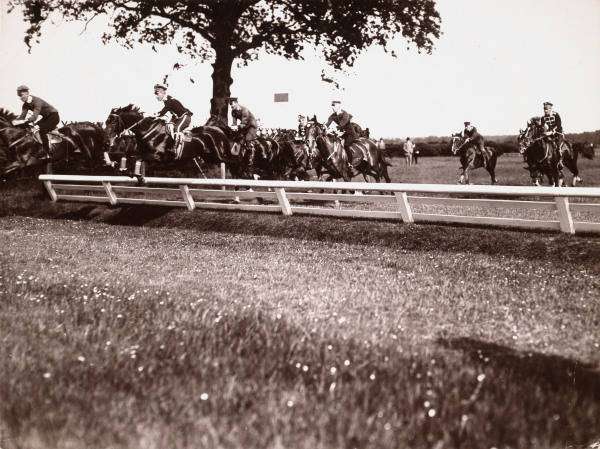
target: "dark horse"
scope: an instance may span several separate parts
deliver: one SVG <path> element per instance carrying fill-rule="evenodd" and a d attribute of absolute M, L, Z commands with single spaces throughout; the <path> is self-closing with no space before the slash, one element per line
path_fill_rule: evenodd
<path fill-rule="evenodd" d="M 86 121 L 87 122 L 75 122 L 66 124 L 57 131 L 64 136 L 70 138 L 74 145 L 73 152 L 66 154 L 66 163 L 69 168 L 74 168 L 78 165 L 83 166 L 87 166 L 92 173 L 104 162 L 102 157 L 106 146 L 105 132 L 99 124 Z"/>
<path fill-rule="evenodd" d="M 463 146 L 464 142 L 464 138 L 459 135 L 455 134 L 451 136 L 452 138 L 452 144 L 451 151 L 455 155 L 459 154 L 462 173 L 459 179 L 459 183 L 464 183 L 469 184 L 469 170 L 480 168 L 485 168 L 491 176 L 491 185 L 498 182 L 495 176 L 495 169 L 498 157 L 501 153 L 493 147 L 485 146 L 483 152 L 473 146 Z"/>
<path fill-rule="evenodd" d="M 539 167 L 530 148 L 538 138 L 535 133 L 536 125 L 540 119 L 535 117 L 530 120 L 526 129 L 519 132 L 518 141 L 520 153 L 522 154 L 527 165 L 526 169 L 530 172 L 531 177 L 534 184 L 540 185 L 541 177 L 546 174 L 550 183 L 552 184 L 551 178 L 543 167 Z M 562 160 L 563 165 L 573 174 L 571 185 L 575 187 L 578 182 L 583 182 L 583 180 L 579 175 L 579 170 L 577 165 L 579 154 L 588 159 L 594 159 L 594 145 L 588 142 L 580 143 L 570 143 L 565 141 L 563 149 Z"/>
<path fill-rule="evenodd" d="M 304 140 L 297 138 L 295 130 L 278 130 L 274 137 L 280 146 L 281 158 L 281 175 L 283 179 L 298 180 L 307 180 L 311 178 L 307 172 L 312 168 L 310 161 L 310 149 Z"/>
<path fill-rule="evenodd" d="M 131 104 L 124 107 L 112 109 L 106 120 L 106 136 L 111 150 L 122 135 L 128 132 L 132 132 L 137 143 L 134 154 L 128 155 L 147 165 L 149 169 L 162 168 L 182 168 L 191 167 L 194 159 L 202 156 L 203 145 L 199 138 L 187 130 L 184 134 L 184 142 L 180 157 L 176 156 L 173 138 L 168 131 L 167 122 L 153 117 L 145 117 L 138 107 Z"/>
<path fill-rule="evenodd" d="M 390 184 L 391 180 L 386 169 L 390 163 L 386 161 L 382 152 L 373 141 L 360 136 L 351 146 L 352 161 L 348 161 L 348 156 L 343 146 L 343 142 L 340 137 L 327 134 L 323 126 L 315 118 L 306 126 L 306 141 L 311 153 L 311 162 L 320 180 L 323 174 L 327 174 L 329 179 L 337 179 L 342 178 L 346 181 L 350 181 L 355 176 L 362 174 L 366 182 L 368 182 L 367 175 L 373 176 L 378 183 L 382 177 Z M 351 168 L 348 162 L 355 162 Z"/>
<path fill-rule="evenodd" d="M 539 185 L 543 175 L 546 175 L 551 185 L 556 186 L 562 186 L 564 183 L 564 177 L 562 172 L 561 157 L 559 150 L 552 136 L 547 136 L 544 132 L 541 122 L 538 118 L 532 118 L 528 123 L 527 128 L 519 134 L 518 141 L 520 150 L 527 165 L 532 181 L 535 185 Z M 564 153 L 571 152 L 570 146 L 565 142 L 563 142 Z"/>
<path fill-rule="evenodd" d="M 2 154 L 0 157 L 0 173 L 4 175 L 20 169 L 23 171 L 29 167 L 37 167 L 47 162 L 44 158 L 45 155 L 39 134 L 35 133 L 28 125 L 13 126 L 9 121 L 3 120 L 0 126 L 0 146 Z M 48 133 L 49 140 L 51 160 L 66 164 L 68 161 L 68 155 L 73 153 L 76 149 L 76 145 L 69 137 L 55 131 Z M 46 165 L 47 170 L 50 165 Z"/>
<path fill-rule="evenodd" d="M 242 136 L 228 127 L 224 118 L 213 114 L 205 125 L 193 129 L 192 133 L 203 142 L 204 150 L 201 156 L 206 163 L 225 163 L 234 178 L 247 178 L 282 179 L 284 162 L 280 145 L 276 140 L 270 137 L 258 137 L 254 141 L 243 143 Z"/>

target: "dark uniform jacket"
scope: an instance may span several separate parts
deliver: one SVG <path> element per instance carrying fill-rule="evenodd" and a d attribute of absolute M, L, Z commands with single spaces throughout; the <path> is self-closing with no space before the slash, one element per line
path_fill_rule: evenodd
<path fill-rule="evenodd" d="M 21 115 L 17 118 L 20 120 L 25 119 L 26 115 L 29 110 L 33 111 L 33 114 L 28 120 L 32 122 L 36 121 L 39 115 L 45 118 L 46 117 L 53 113 L 58 113 L 57 109 L 56 109 L 48 103 L 43 100 L 39 97 L 31 96 L 32 100 L 30 103 L 26 102 L 23 103 Z"/>
<path fill-rule="evenodd" d="M 471 142 L 475 142 L 480 143 L 478 142 L 483 142 L 483 136 L 479 133 L 475 127 L 473 127 L 470 131 L 465 128 L 463 132 L 464 137 L 465 137 L 469 138 Z"/>
<path fill-rule="evenodd" d="M 158 114 L 160 117 L 168 112 L 170 112 L 177 118 L 181 117 L 182 115 L 188 113 L 190 116 L 194 114 L 188 109 L 183 106 L 179 101 L 175 99 L 168 95 L 167 98 L 164 102 L 165 106 L 163 108 Z"/>
<path fill-rule="evenodd" d="M 542 125 L 546 125 L 549 131 L 556 131 L 560 133 L 564 133 L 563 132 L 562 124 L 560 116 L 557 112 L 553 112 L 549 114 L 542 116 L 541 121 Z"/>
<path fill-rule="evenodd" d="M 241 109 L 237 110 L 233 109 L 231 113 L 234 120 L 234 126 L 238 118 L 240 121 L 240 127 L 241 129 L 252 127 L 257 128 L 257 124 L 256 119 L 252 113 L 245 107 L 241 105 Z"/>
<path fill-rule="evenodd" d="M 332 121 L 336 123 L 339 128 L 345 130 L 351 122 L 352 115 L 345 111 L 346 110 L 341 110 L 339 114 L 334 112 L 329 117 L 326 123 L 326 127 L 330 125 Z"/>

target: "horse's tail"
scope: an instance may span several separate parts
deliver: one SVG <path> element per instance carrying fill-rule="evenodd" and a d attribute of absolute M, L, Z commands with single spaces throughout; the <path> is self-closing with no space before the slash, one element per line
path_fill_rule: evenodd
<path fill-rule="evenodd" d="M 595 151 L 594 144 L 586 142 L 584 143 L 574 143 L 571 145 L 574 152 L 579 154 L 588 159 L 593 160 L 595 156 Z"/>

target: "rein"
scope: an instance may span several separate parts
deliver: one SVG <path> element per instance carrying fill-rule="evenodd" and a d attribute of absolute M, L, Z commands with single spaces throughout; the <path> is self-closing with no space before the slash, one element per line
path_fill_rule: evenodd
<path fill-rule="evenodd" d="M 108 115 L 111 116 L 116 116 L 119 120 L 120 125 L 124 128 L 119 134 L 118 136 L 121 137 L 124 133 L 129 131 L 139 124 L 140 123 L 146 118 L 144 117 L 143 117 L 132 125 L 130 127 L 126 128 L 123 120 L 120 115 L 113 113 L 112 113 Z"/>

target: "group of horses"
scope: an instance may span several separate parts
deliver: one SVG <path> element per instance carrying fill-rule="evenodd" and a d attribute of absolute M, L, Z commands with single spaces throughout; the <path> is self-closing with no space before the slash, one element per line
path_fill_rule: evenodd
<path fill-rule="evenodd" d="M 565 185 L 564 180 L 563 167 L 567 168 L 573 175 L 571 185 L 575 186 L 578 182 L 582 182 L 577 165 L 579 155 L 589 159 L 594 159 L 594 145 L 590 143 L 571 143 L 564 139 L 560 140 L 556 134 L 548 134 L 542 123 L 541 117 L 534 117 L 529 120 L 525 130 L 520 130 L 517 139 L 520 152 L 532 179 L 532 184 L 540 186 L 543 182 L 543 177 L 546 176 L 550 185 L 557 186 Z M 485 167 L 491 177 L 491 184 L 497 183 L 495 172 L 498 157 L 503 153 L 491 146 L 484 146 L 483 152 L 474 146 L 465 145 L 465 137 L 456 133 L 452 137 L 452 153 L 459 156 L 461 173 L 459 183 L 469 183 L 469 170 Z"/>
<path fill-rule="evenodd" d="M 151 116 L 145 116 L 138 107 L 131 105 L 112 109 L 104 123 L 78 122 L 65 124 L 50 135 L 52 161 L 56 170 L 59 166 L 83 168 L 94 174 L 107 168 L 141 178 L 157 169 L 177 168 L 182 171 L 195 170 L 203 174 L 202 164 L 224 164 L 234 178 L 296 180 L 309 179 L 308 171 L 314 169 L 320 179 L 349 179 L 362 173 L 365 181 L 370 174 L 378 183 L 381 177 L 390 182 L 387 168 L 389 164 L 374 141 L 360 136 L 352 146 L 351 153 L 356 165 L 350 166 L 341 137 L 327 133 L 324 126 L 315 117 L 305 126 L 303 139 L 298 139 L 292 130 L 283 130 L 272 136 L 260 136 L 254 141 L 244 142 L 240 134 L 229 127 L 223 118 L 212 115 L 205 125 L 184 132 L 182 150 L 176 153 L 174 137 L 169 131 L 167 121 Z M 0 109 L 0 175 L 27 167 L 39 165 L 43 159 L 43 150 L 40 142 L 27 127 L 11 125 L 15 115 Z M 138 173 L 134 170 L 139 160 L 143 169 Z"/>
<path fill-rule="evenodd" d="M 184 172 L 191 170 L 204 176 L 202 165 L 224 163 L 233 178 L 244 179 L 304 180 L 310 178 L 308 171 L 314 169 L 319 180 L 342 179 L 347 182 L 361 173 L 367 182 L 370 175 L 379 183 L 382 179 L 389 183 L 388 162 L 378 144 L 362 135 L 345 152 L 343 138 L 328 132 L 325 126 L 314 117 L 306 123 L 300 139 L 294 130 L 280 130 L 276 133 L 264 133 L 251 142 L 244 142 L 242 136 L 227 125 L 224 118 L 212 115 L 206 124 L 184 132 L 182 151 L 175 152 L 175 141 L 166 121 L 152 116 L 146 116 L 132 104 L 112 109 L 104 123 L 78 122 L 65 124 L 50 135 L 52 163 L 57 170 L 125 174 L 143 179 L 144 175 L 158 169 L 175 168 Z M 582 181 L 577 168 L 577 161 L 580 154 L 589 159 L 594 157 L 593 144 L 570 143 L 563 139 L 562 148 L 558 148 L 556 136 L 547 136 L 539 117 L 530 119 L 526 129 L 520 131 L 518 138 L 519 147 L 534 184 L 539 185 L 545 175 L 553 186 L 564 185 L 563 166 L 573 173 L 572 185 Z M 15 115 L 0 108 L 0 176 L 6 177 L 12 172 L 41 166 L 44 154 L 40 140 L 28 127 L 11 125 Z M 496 148 L 486 146 L 483 151 L 465 144 L 462 135 L 454 134 L 452 138 L 452 153 L 459 156 L 461 174 L 459 182 L 469 184 L 469 170 L 483 167 L 489 172 L 492 184 L 496 183 L 495 168 L 500 153 Z M 143 168 L 139 171 L 135 170 L 138 165 Z"/>

